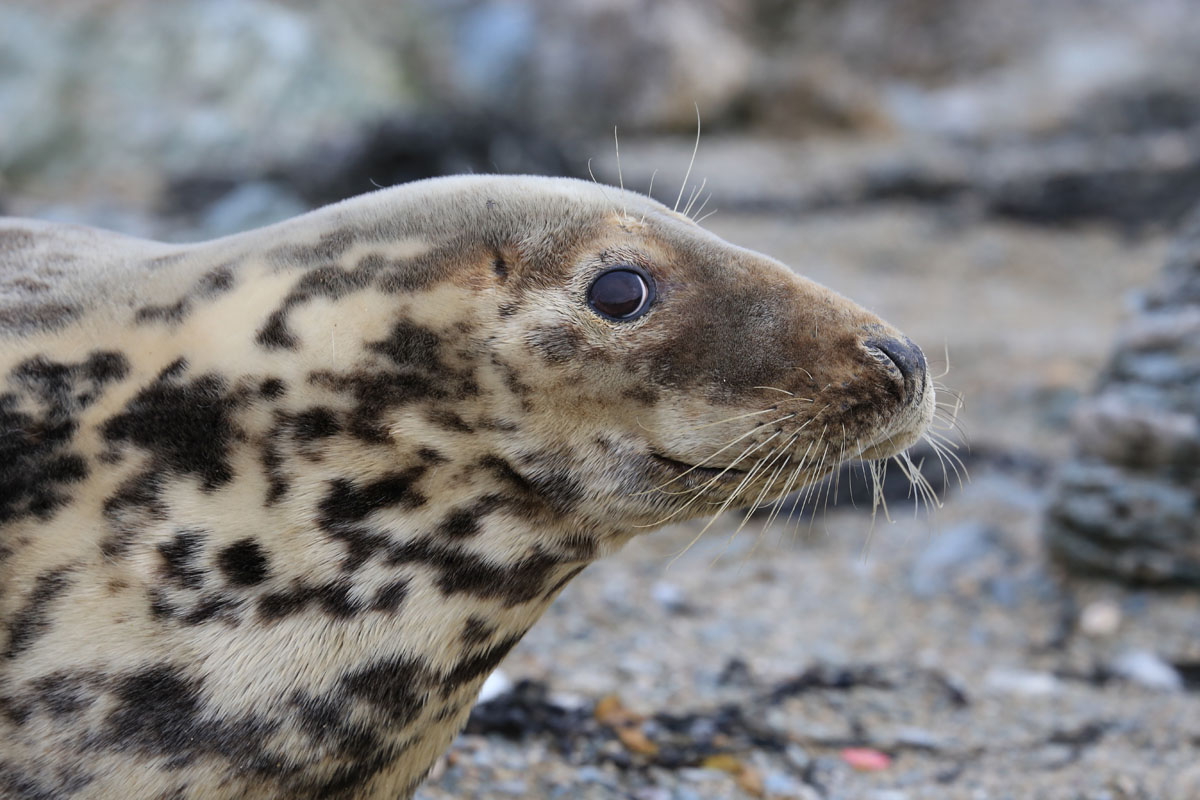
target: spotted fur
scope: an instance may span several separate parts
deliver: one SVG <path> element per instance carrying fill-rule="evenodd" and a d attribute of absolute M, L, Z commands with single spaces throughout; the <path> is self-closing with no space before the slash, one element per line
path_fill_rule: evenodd
<path fill-rule="evenodd" d="M 889 454 L 913 442 L 931 418 L 934 396 L 925 374 L 905 376 L 870 343 L 900 336 L 870 313 L 756 254 L 728 245 L 680 215 L 639 195 L 558 179 L 471 177 L 417 183 L 364 196 L 261 230 L 197 245 L 169 246 L 82 228 L 19 220 L 0 221 L 0 795 L 18 798 L 407 798 L 464 722 L 481 683 L 572 577 L 639 531 L 712 510 L 711 502 L 749 503 L 759 489 L 781 492 L 734 457 L 759 442 L 784 440 L 806 483 L 833 465 L 813 450 L 837 435 L 840 457 Z M 600 269 L 634 263 L 655 278 L 658 295 L 649 313 L 627 324 L 603 319 L 587 307 L 586 288 Z"/>

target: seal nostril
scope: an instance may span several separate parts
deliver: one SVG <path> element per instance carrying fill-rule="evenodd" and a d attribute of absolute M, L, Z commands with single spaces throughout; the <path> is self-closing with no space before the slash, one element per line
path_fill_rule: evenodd
<path fill-rule="evenodd" d="M 895 364 L 903 377 L 906 389 L 910 397 L 916 394 L 925 381 L 927 368 L 925 358 L 920 348 L 909 339 L 879 338 L 865 340 L 864 345 L 882 353 Z"/>

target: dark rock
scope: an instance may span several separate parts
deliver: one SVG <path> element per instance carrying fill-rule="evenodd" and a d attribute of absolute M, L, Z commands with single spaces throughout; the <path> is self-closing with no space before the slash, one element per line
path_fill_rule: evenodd
<path fill-rule="evenodd" d="M 1176 243 L 1161 279 L 1146 294 L 1142 314 L 1127 326 L 1102 376 L 1095 396 L 1081 406 L 1074 421 L 1079 456 L 1062 470 L 1046 519 L 1046 543 L 1051 554 L 1070 569 L 1151 585 L 1180 584 L 1200 587 L 1200 213 L 1195 214 Z"/>

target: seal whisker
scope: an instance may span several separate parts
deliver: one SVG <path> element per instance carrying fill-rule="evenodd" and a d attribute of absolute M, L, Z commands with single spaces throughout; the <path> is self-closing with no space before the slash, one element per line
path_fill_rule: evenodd
<path fill-rule="evenodd" d="M 790 446 L 799 437 L 795 437 L 780 449 L 788 455 L 772 474 L 755 500 L 747 510 L 741 522 L 731 535 L 717 558 L 727 550 L 738 534 L 747 524 L 757 510 L 762 507 L 763 498 L 768 495 L 779 475 L 783 473 L 791 459 Z M 766 530 L 765 524 L 755 540 L 754 544 L 748 552 L 742 563 L 754 552 Z"/>
<path fill-rule="evenodd" d="M 689 427 L 683 430 L 689 433 L 701 430 L 752 416 L 766 413 L 776 410 L 775 407 L 737 415 L 720 420 L 693 427 Z M 764 423 L 768 425 L 773 423 Z"/>
<path fill-rule="evenodd" d="M 701 539 L 704 535 L 738 496 L 743 488 L 757 473 L 763 463 L 761 459 L 747 474 L 737 488 L 730 494 L 702 528 L 685 547 L 668 562 L 667 569 Z"/>
<path fill-rule="evenodd" d="M 645 494 L 651 491 L 655 491 L 660 494 L 673 497 L 684 496 L 691 494 L 698 496 L 702 495 L 706 490 L 717 483 L 725 474 L 731 470 L 745 457 L 760 447 L 762 443 L 756 444 L 750 443 L 732 463 L 702 485 L 678 491 L 668 491 L 660 487 L 638 494 Z"/>
<path fill-rule="evenodd" d="M 791 455 L 788 448 L 798 439 L 798 434 L 779 448 L 777 448 L 777 452 L 764 467 L 764 471 L 770 468 L 771 464 L 782 455 L 786 455 L 782 463 L 777 467 L 748 508 L 741 522 L 730 536 L 728 545 L 746 525 L 752 516 L 759 508 L 763 499 L 769 492 L 774 483 L 790 461 Z"/>
<path fill-rule="evenodd" d="M 777 387 L 769 386 L 755 386 L 751 389 L 758 389 L 775 391 L 783 393 L 791 397 L 795 397 L 794 393 Z"/>
<path fill-rule="evenodd" d="M 694 148 L 681 186 L 672 210 L 677 211 L 685 189 L 687 186 L 691 171 L 694 164 L 700 139 L 701 128 L 700 113 L 698 103 L 694 103 L 696 112 L 697 126 Z"/>
<path fill-rule="evenodd" d="M 936 375 L 931 375 L 931 379 L 935 381 L 939 380 L 947 375 L 950 371 L 951 367 L 948 346 L 948 342 L 944 341 L 944 355 L 945 367 L 943 371 Z"/>
<path fill-rule="evenodd" d="M 704 190 L 707 182 L 707 178 L 704 178 L 696 189 L 691 194 L 688 202 L 685 206 L 683 213 L 686 216 L 691 216 L 691 210 L 695 202 Z"/>
<path fill-rule="evenodd" d="M 777 424 L 797 416 L 793 413 L 772 421 L 759 424 L 747 431 L 704 459 L 678 475 L 672 478 L 665 483 L 639 494 L 643 494 L 660 490 L 689 474 L 698 468 L 703 467 L 706 463 L 738 442 L 756 432 L 761 428 L 767 425 Z M 722 470 L 722 475 L 732 467 L 731 465 Z"/>
<path fill-rule="evenodd" d="M 694 490 L 694 496 L 682 506 L 653 524 L 647 525 L 637 525 L 633 527 L 656 527 L 675 517 L 703 495 L 703 490 L 710 486 L 732 467 L 726 467 L 721 473 L 698 490 Z M 781 433 L 777 432 L 755 446 L 738 458 L 739 459 L 765 445 Z M 752 468 L 743 479 L 741 483 L 731 496 L 735 496 L 747 479 L 755 473 Z M 681 495 L 689 492 L 682 492 Z"/>
<path fill-rule="evenodd" d="M 657 168 L 652 171 L 652 173 L 646 195 L 652 197 L 653 195 L 653 188 L 655 177 L 657 175 L 658 169 Z M 639 221 L 639 224 L 644 224 L 646 211 L 644 211 Z"/>
<path fill-rule="evenodd" d="M 623 174 L 621 164 L 619 149 L 618 127 L 614 124 L 614 145 L 616 161 L 618 171 L 619 187 L 624 194 Z M 622 219 L 627 218 L 625 198 L 623 193 L 623 199 L 621 211 L 621 215 Z"/>
<path fill-rule="evenodd" d="M 775 501 L 774 506 L 763 526 L 764 533 L 778 517 L 782 510 L 785 501 L 792 492 L 799 477 L 805 465 L 805 460 L 812 446 L 810 442 L 809 448 L 797 459 L 795 468 L 788 479 L 785 483 L 781 492 Z"/>

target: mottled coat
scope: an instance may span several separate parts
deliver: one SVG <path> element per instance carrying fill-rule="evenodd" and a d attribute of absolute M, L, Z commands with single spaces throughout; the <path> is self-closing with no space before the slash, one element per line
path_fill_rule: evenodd
<path fill-rule="evenodd" d="M 767 479 L 766 454 L 798 466 L 792 486 L 809 481 L 839 458 L 887 455 L 913 442 L 931 418 L 933 396 L 918 350 L 871 314 L 761 256 L 730 246 L 669 209 L 632 193 L 565 179 L 473 177 L 422 182 L 366 195 L 265 229 L 197 245 L 164 245 L 73 226 L 0 220 L 0 796 L 23 798 L 245 798 L 408 797 L 465 720 L 481 683 L 574 575 L 639 531 L 713 510 L 713 500 L 743 505 L 786 488 Z M 604 319 L 586 301 L 592 278 L 614 264 L 634 264 L 653 277 L 657 292 L 649 312 L 630 323 Z"/>

